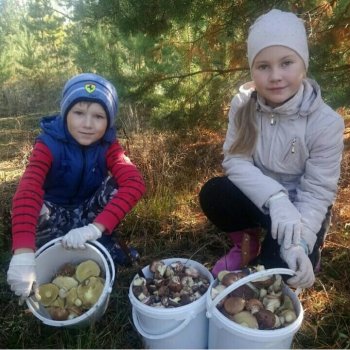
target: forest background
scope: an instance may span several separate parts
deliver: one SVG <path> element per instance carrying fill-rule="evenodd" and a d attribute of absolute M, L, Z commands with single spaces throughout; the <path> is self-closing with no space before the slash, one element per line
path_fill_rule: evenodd
<path fill-rule="evenodd" d="M 350 118 L 350 0 L 320 1 L 234 0 L 0 0 L 0 252 L 0 285 L 0 348 L 141 348 L 142 344 L 132 324 L 127 294 L 130 282 L 136 271 L 135 267 L 120 269 L 107 311 L 101 321 L 90 329 L 71 330 L 51 328 L 43 325 L 18 304 L 6 285 L 6 273 L 10 257 L 11 238 L 10 215 L 11 199 L 28 158 L 35 137 L 39 132 L 39 119 L 43 115 L 56 113 L 59 109 L 60 94 L 65 81 L 78 72 L 96 72 L 111 80 L 117 88 L 120 100 L 118 135 L 133 161 L 139 166 L 145 177 L 148 192 L 133 212 L 129 214 L 121 228 L 123 238 L 141 251 L 141 266 L 146 266 L 154 258 L 190 257 L 211 268 L 216 259 L 229 248 L 225 235 L 210 224 L 201 213 L 197 198 L 201 185 L 212 176 L 221 174 L 221 147 L 224 139 L 229 103 L 240 84 L 249 79 L 245 40 L 249 26 L 258 16 L 272 8 L 293 11 L 305 20 L 310 44 L 310 61 L 309 76 L 320 84 L 324 99 L 344 117 L 347 126 Z M 314 287 L 300 295 L 305 311 L 305 320 L 293 344 L 294 348 L 350 348 L 350 315 L 349 236 L 350 230 L 349 127 L 347 127 L 339 194 L 334 209 L 333 225 L 325 247 L 322 270 Z"/>

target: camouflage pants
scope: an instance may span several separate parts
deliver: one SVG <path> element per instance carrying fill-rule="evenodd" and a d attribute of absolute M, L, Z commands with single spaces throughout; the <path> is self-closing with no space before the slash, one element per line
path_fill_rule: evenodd
<path fill-rule="evenodd" d="M 93 196 L 78 206 L 70 207 L 58 205 L 45 200 L 38 222 L 36 237 L 37 248 L 41 246 L 53 239 L 63 236 L 72 229 L 84 226 L 92 222 L 105 206 L 113 195 L 116 193 L 117 189 L 114 179 L 112 177 L 108 176 L 102 183 Z"/>

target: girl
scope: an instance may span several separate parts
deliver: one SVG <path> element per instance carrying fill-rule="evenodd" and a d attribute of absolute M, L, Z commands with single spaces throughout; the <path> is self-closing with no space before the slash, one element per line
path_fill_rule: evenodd
<path fill-rule="evenodd" d="M 226 176 L 211 179 L 201 188 L 200 203 L 205 214 L 218 228 L 229 233 L 234 246 L 227 255 L 220 259 L 213 268 L 214 277 L 222 269 L 237 270 L 250 262 L 262 264 L 267 268 L 288 266 L 296 274 L 287 281 L 292 287 L 311 287 L 315 281 L 314 271 L 319 265 L 320 251 L 330 224 L 330 212 L 336 193 L 343 147 L 344 122 L 340 116 L 323 102 L 318 84 L 314 81 L 306 78 L 309 60 L 306 32 L 302 21 L 293 14 L 274 9 L 257 19 L 250 29 L 248 37 L 248 60 L 253 81 L 243 85 L 231 103 L 228 128 L 223 148 L 224 152 L 223 168 Z M 267 229 L 259 255 L 259 228 Z"/>

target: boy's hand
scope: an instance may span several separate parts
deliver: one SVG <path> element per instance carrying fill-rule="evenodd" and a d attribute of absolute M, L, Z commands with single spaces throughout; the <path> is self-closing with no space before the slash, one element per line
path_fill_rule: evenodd
<path fill-rule="evenodd" d="M 36 271 L 35 254 L 32 252 L 28 253 L 22 253 L 13 255 L 9 267 L 7 274 L 7 281 L 10 286 L 11 290 L 17 295 L 25 298 L 28 297 L 31 291 L 33 282 L 36 280 Z"/>
<path fill-rule="evenodd" d="M 89 225 L 70 230 L 63 238 L 62 241 L 63 246 L 68 249 L 72 248 L 73 249 L 85 249 L 86 247 L 85 245 L 86 241 L 92 241 L 97 239 L 101 237 L 102 233 L 96 225 L 92 224 L 87 224 Z"/>
<path fill-rule="evenodd" d="M 278 240 L 278 244 L 282 246 L 286 249 L 290 248 L 293 245 L 299 244 L 302 224 L 301 223 L 301 215 L 297 209 L 289 199 L 286 195 L 275 198 L 272 197 L 269 201 L 269 209 L 271 220 L 271 234 L 273 238 Z"/>
<path fill-rule="evenodd" d="M 288 280 L 287 283 L 293 287 L 307 288 L 312 286 L 315 281 L 315 277 L 312 265 L 310 260 L 306 254 L 304 248 L 300 246 L 295 245 L 288 249 L 281 247 L 280 254 L 281 252 L 281 257 L 288 265 L 290 269 L 296 272 L 296 275 Z"/>

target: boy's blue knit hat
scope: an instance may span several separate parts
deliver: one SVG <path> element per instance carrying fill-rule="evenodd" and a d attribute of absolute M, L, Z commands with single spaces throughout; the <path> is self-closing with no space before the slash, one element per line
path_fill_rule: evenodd
<path fill-rule="evenodd" d="M 63 89 L 60 107 L 61 107 L 61 117 L 66 118 L 67 114 L 73 105 L 81 101 L 97 102 L 103 106 L 107 114 L 108 120 L 108 127 L 113 127 L 118 108 L 118 98 L 116 89 L 108 80 L 96 74 L 90 73 L 83 73 L 73 77 L 67 81 Z"/>

